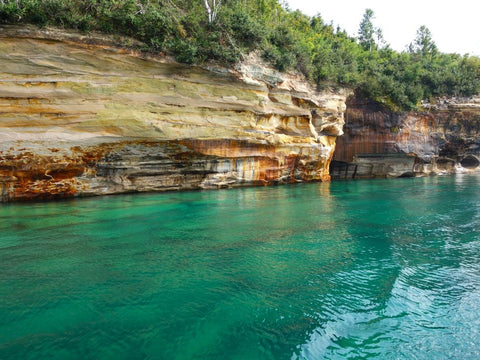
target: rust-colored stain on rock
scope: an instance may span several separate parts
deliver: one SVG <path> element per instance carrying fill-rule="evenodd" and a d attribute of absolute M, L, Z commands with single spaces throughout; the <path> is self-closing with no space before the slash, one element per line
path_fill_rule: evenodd
<path fill-rule="evenodd" d="M 462 166 L 470 161 L 463 161 L 471 157 L 478 160 L 480 156 L 480 99 L 455 99 L 448 101 L 440 99 L 438 104 L 433 104 L 423 111 L 395 113 L 383 108 L 372 102 L 366 102 L 362 99 L 350 98 L 346 113 L 345 136 L 338 138 L 334 159 L 337 166 L 336 175 L 343 178 L 360 177 L 362 172 L 364 177 L 403 176 L 416 176 L 477 171 L 479 166 Z M 388 156 L 401 153 L 411 158 L 402 160 L 398 157 Z M 382 161 L 372 155 L 386 155 Z M 398 167 L 398 163 L 403 161 L 407 165 Z M 387 170 L 397 166 L 397 171 Z"/>
<path fill-rule="evenodd" d="M 162 58 L 149 58 L 140 54 L 111 47 L 101 39 L 88 40 L 91 44 L 82 43 L 82 36 L 65 34 L 60 30 L 25 29 L 6 26 L 0 37 L 0 66 L 5 70 L 0 77 L 0 198 L 1 202 L 74 197 L 133 192 L 224 188 L 312 181 L 329 181 L 328 169 L 335 146 L 336 137 L 342 134 L 343 114 L 347 92 L 326 90 L 320 93 L 302 77 L 277 73 L 278 83 L 275 87 L 268 82 L 272 72 L 259 58 L 250 57 L 236 69 L 210 70 L 178 64 Z"/>

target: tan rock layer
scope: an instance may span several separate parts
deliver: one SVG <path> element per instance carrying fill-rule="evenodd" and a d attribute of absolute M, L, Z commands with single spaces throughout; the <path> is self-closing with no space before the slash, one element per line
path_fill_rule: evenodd
<path fill-rule="evenodd" d="M 161 58 L 152 58 L 102 44 L 100 40 L 84 41 L 81 36 L 52 29 L 24 31 L 16 27 L 0 33 L 0 188 L 2 201 L 57 198 L 131 192 L 213 188 L 329 180 L 328 170 L 335 146 L 336 137 L 342 134 L 346 93 L 330 91 L 317 92 L 301 77 L 279 73 L 269 68 L 253 55 L 235 69 L 189 67 Z"/>

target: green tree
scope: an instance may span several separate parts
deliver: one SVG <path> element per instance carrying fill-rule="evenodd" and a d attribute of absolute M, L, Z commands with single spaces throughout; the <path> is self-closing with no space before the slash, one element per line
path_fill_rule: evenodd
<path fill-rule="evenodd" d="M 384 42 L 382 33 L 381 29 L 375 27 L 372 21 L 375 17 L 372 9 L 366 9 L 359 27 L 358 35 L 358 39 L 361 46 L 366 50 L 370 52 L 377 47 L 377 45 L 381 44 Z"/>
<path fill-rule="evenodd" d="M 432 35 L 430 31 L 426 26 L 422 25 L 416 32 L 416 37 L 412 44 L 411 42 L 408 48 L 410 53 L 418 54 L 423 57 L 430 55 L 435 55 L 438 50 L 436 45 L 433 40 Z"/>

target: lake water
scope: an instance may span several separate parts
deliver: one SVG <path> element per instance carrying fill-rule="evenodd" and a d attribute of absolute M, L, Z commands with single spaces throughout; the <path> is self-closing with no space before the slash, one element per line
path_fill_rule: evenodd
<path fill-rule="evenodd" d="M 459 175 L 454 177 L 339 182 L 217 191 L 118 196 L 46 203 L 0 205 L 0 359 L 325 359 L 366 358 L 389 359 L 479 359 L 480 352 L 480 176 Z"/>

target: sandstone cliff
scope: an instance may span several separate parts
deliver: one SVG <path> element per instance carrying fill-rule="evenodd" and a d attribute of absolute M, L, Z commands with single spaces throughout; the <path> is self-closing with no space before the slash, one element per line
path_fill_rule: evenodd
<path fill-rule="evenodd" d="M 351 97 L 347 102 L 345 134 L 337 143 L 332 172 L 333 178 L 357 178 L 380 177 L 415 176 L 476 171 L 480 170 L 480 98 L 462 99 L 439 99 L 433 104 L 423 104 L 423 111 L 398 113 L 393 113 L 370 101 Z"/>
<path fill-rule="evenodd" d="M 342 132 L 346 93 L 336 91 L 317 92 L 302 78 L 279 73 L 265 66 L 253 55 L 233 69 L 204 68 L 181 65 L 165 58 L 154 58 L 112 46 L 114 41 L 79 34 L 29 28 L 2 27 L 0 33 L 0 201 L 71 197 L 128 192 L 215 188 L 309 181 L 329 180 L 329 166 L 334 152 L 336 139 Z"/>

